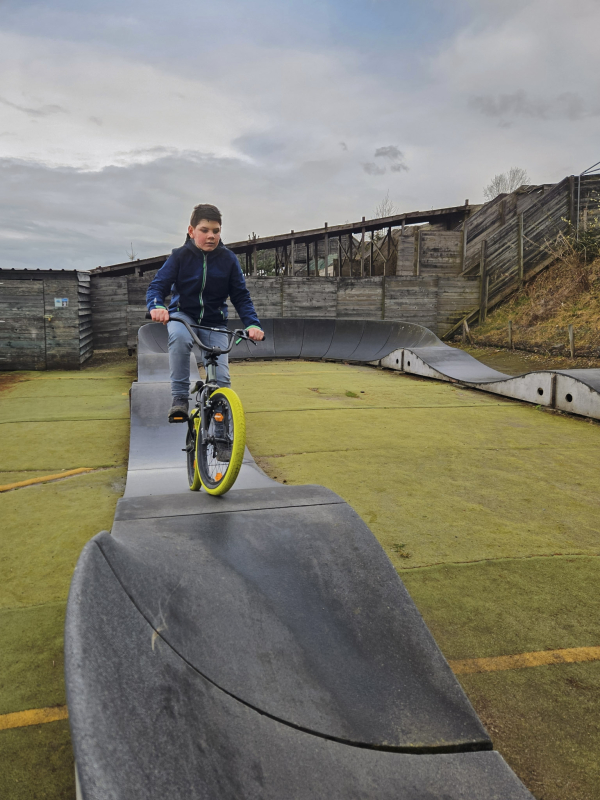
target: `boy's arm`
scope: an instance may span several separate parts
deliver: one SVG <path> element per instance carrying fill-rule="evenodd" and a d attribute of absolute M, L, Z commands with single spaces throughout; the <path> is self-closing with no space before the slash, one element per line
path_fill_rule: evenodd
<path fill-rule="evenodd" d="M 176 279 L 178 272 L 178 265 L 176 257 L 172 254 L 158 271 L 156 275 L 149 285 L 146 296 L 147 307 L 152 317 L 155 321 L 166 322 L 169 318 L 168 310 L 165 304 L 165 298 L 170 292 L 172 286 Z"/>
<path fill-rule="evenodd" d="M 262 331 L 261 325 L 248 290 L 245 281 L 239 262 L 235 256 L 235 262 L 230 277 L 229 296 L 242 322 L 247 329 L 255 329 Z"/>

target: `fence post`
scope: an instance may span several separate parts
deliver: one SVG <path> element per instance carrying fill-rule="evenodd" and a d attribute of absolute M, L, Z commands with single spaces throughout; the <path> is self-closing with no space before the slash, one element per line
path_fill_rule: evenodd
<path fill-rule="evenodd" d="M 483 240 L 481 244 L 480 259 L 480 297 L 479 320 L 480 323 L 485 322 L 487 311 L 488 289 L 488 281 L 486 257 L 487 244 L 487 240 Z"/>
<path fill-rule="evenodd" d="M 519 281 L 522 285 L 524 278 L 524 214 L 520 213 L 518 217 L 518 234 L 517 238 L 518 252 L 518 273 Z"/>
<path fill-rule="evenodd" d="M 473 344 L 473 338 L 471 333 L 469 327 L 467 320 L 463 318 L 462 327 L 462 341 L 464 345 L 468 340 L 472 346 Z"/>
<path fill-rule="evenodd" d="M 295 257 L 295 240 L 291 238 L 290 255 L 290 261 L 289 274 L 294 277 Z"/>
<path fill-rule="evenodd" d="M 361 235 L 361 277 L 364 277 L 365 271 L 365 257 L 364 253 L 365 243 L 365 229 L 364 225 L 363 225 Z M 363 217 L 362 220 L 363 223 L 365 222 L 365 217 Z"/>
<path fill-rule="evenodd" d="M 349 277 L 353 277 L 353 270 L 352 266 L 353 256 L 353 242 L 354 244 L 352 230 L 349 235 L 348 249 L 349 267 Z"/>
<path fill-rule="evenodd" d="M 414 259 L 415 257 L 414 270 L 414 275 L 419 277 L 420 271 L 420 260 L 421 238 L 421 231 L 419 227 L 415 233 L 415 252 Z"/>
<path fill-rule="evenodd" d="M 509 349 L 513 350 L 513 337 L 512 324 L 512 320 L 508 320 L 508 343 Z"/>
<path fill-rule="evenodd" d="M 575 223 L 575 176 L 569 176 L 568 181 L 569 209 L 569 222 L 571 227 L 571 231 L 573 230 Z"/>
<path fill-rule="evenodd" d="M 570 324 L 568 329 L 569 335 L 569 339 L 570 357 L 573 359 L 575 355 L 574 340 L 574 329 L 572 324 Z"/>

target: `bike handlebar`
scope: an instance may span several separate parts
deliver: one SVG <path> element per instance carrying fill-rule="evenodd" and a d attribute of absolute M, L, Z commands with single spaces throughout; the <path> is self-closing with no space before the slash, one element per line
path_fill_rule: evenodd
<path fill-rule="evenodd" d="M 176 321 L 182 323 L 186 327 L 195 343 L 200 349 L 207 353 L 226 354 L 230 352 L 233 346 L 233 339 L 252 341 L 255 345 L 258 343 L 251 339 L 248 333 L 245 329 L 236 329 L 232 331 L 225 329 L 188 323 L 186 320 L 170 315 L 169 321 Z M 194 328 L 222 333 L 226 333 L 230 338 L 229 348 L 225 349 L 214 347 L 208 347 L 203 345 L 192 329 Z M 146 319 L 152 319 L 151 315 L 148 311 L 145 316 Z"/>

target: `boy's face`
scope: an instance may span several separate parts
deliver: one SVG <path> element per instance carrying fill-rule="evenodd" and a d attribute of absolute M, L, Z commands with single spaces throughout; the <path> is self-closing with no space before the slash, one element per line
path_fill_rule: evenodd
<path fill-rule="evenodd" d="M 219 222 L 202 219 L 195 227 L 189 226 L 188 233 L 193 240 L 196 246 L 200 249 L 207 252 L 213 251 L 219 243 L 221 234 L 221 226 Z"/>

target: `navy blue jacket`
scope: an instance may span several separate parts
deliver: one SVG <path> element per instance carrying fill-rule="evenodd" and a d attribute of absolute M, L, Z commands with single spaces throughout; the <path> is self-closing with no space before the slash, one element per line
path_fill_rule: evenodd
<path fill-rule="evenodd" d="M 165 308 L 165 298 L 170 292 L 172 296 L 169 312 L 182 311 L 203 325 L 212 326 L 223 326 L 228 317 L 226 300 L 228 295 L 245 327 L 254 326 L 261 327 L 237 257 L 220 242 L 215 251 L 207 252 L 200 250 L 190 238 L 183 246 L 174 250 L 149 285 L 146 298 L 148 309 Z"/>

